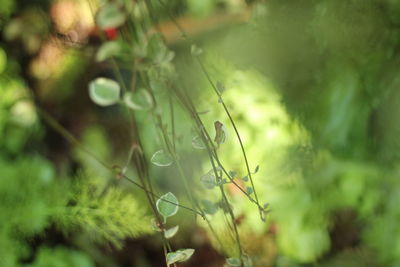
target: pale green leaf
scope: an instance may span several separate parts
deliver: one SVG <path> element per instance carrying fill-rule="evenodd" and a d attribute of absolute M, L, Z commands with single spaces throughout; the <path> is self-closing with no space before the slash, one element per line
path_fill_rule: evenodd
<path fill-rule="evenodd" d="M 167 264 L 172 264 L 178 262 L 183 262 L 189 259 L 193 254 L 195 250 L 193 249 L 180 249 L 175 252 L 171 252 L 167 254 Z"/>
<path fill-rule="evenodd" d="M 205 149 L 206 147 L 203 141 L 200 136 L 195 136 L 194 138 L 193 136 L 192 142 L 192 146 L 196 149 Z"/>
<path fill-rule="evenodd" d="M 124 103 L 130 108 L 134 110 L 148 110 L 152 108 L 153 106 L 153 101 L 152 97 L 149 92 L 145 89 L 139 89 L 136 93 L 129 92 L 124 95 Z"/>
<path fill-rule="evenodd" d="M 173 159 L 169 153 L 167 153 L 163 150 L 160 150 L 156 152 L 152 155 L 151 161 L 154 165 L 162 167 L 169 166 L 173 163 Z"/>
<path fill-rule="evenodd" d="M 178 232 L 179 228 L 178 224 L 177 226 L 171 228 L 165 231 L 164 234 L 165 238 L 169 239 L 170 238 L 171 238 Z"/>
<path fill-rule="evenodd" d="M 215 177 L 212 173 L 209 172 L 201 177 L 200 180 L 205 188 L 209 189 L 213 189 L 214 188 L 216 184 Z"/>
<path fill-rule="evenodd" d="M 97 78 L 89 83 L 89 94 L 92 101 L 97 104 L 101 106 L 107 106 L 112 105 L 118 102 L 120 97 L 120 85 L 116 82 L 113 80 L 106 78 L 105 78 L 99 77 L 101 78 Z"/>
<path fill-rule="evenodd" d="M 121 46 L 119 42 L 115 41 L 109 41 L 104 43 L 103 43 L 98 50 L 95 58 L 97 62 L 100 62 L 110 58 L 114 56 L 116 56 L 121 53 Z"/>
<path fill-rule="evenodd" d="M 169 192 L 168 193 L 162 196 L 157 200 L 156 204 L 158 212 L 162 215 L 165 219 L 174 215 L 177 213 L 179 207 L 178 206 L 179 203 L 177 199 L 173 193 Z"/>
<path fill-rule="evenodd" d="M 126 19 L 126 15 L 125 14 L 116 3 L 111 2 L 101 7 L 96 15 L 96 22 L 98 26 L 102 29 L 106 29 L 119 27 L 120 26 L 124 23 Z"/>

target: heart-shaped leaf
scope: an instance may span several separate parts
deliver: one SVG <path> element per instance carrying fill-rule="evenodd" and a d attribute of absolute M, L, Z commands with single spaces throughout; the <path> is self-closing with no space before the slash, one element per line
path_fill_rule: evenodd
<path fill-rule="evenodd" d="M 124 95 L 124 103 L 130 108 L 134 110 L 148 110 L 152 108 L 153 106 L 153 100 L 150 94 L 147 90 L 143 89 L 139 89 L 136 93 L 129 92 Z"/>
<path fill-rule="evenodd" d="M 160 150 L 156 152 L 152 155 L 151 161 L 154 165 L 162 167 L 169 166 L 173 163 L 173 159 L 171 155 L 163 150 Z"/>
<path fill-rule="evenodd" d="M 178 206 L 179 203 L 177 199 L 173 193 L 169 192 L 168 193 L 162 196 L 157 200 L 156 205 L 158 211 L 164 218 L 165 219 L 174 215 L 177 213 L 179 207 Z"/>
<path fill-rule="evenodd" d="M 201 177 L 200 180 L 205 188 L 209 189 L 213 189 L 216 185 L 215 176 L 211 173 L 209 172 Z"/>
<path fill-rule="evenodd" d="M 208 200 L 202 200 L 201 202 L 203 206 L 204 212 L 208 214 L 212 215 L 216 213 L 218 209 L 218 206 L 216 205 L 212 202 Z"/>
<path fill-rule="evenodd" d="M 193 249 L 180 249 L 175 252 L 171 252 L 167 254 L 167 264 L 172 264 L 178 262 L 183 262 L 189 259 L 193 254 L 195 250 Z"/>
<path fill-rule="evenodd" d="M 194 138 L 193 136 L 192 142 L 192 146 L 196 149 L 205 149 L 206 147 L 203 141 L 200 136 L 195 136 Z"/>
<path fill-rule="evenodd" d="M 169 239 L 170 238 L 171 238 L 178 232 L 179 228 L 178 224 L 177 226 L 171 228 L 165 231 L 164 234 L 165 238 Z"/>
<path fill-rule="evenodd" d="M 101 78 L 97 78 L 89 83 L 89 94 L 92 101 L 97 104 L 101 106 L 107 106 L 112 105 L 118 102 L 120 97 L 120 85 L 116 82 L 113 80 L 105 78 L 99 77 Z"/>

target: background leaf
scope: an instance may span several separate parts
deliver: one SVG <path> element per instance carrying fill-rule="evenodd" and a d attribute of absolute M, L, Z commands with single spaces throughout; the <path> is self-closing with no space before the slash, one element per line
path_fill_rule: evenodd
<path fill-rule="evenodd" d="M 101 78 L 97 78 L 91 82 L 90 81 L 89 88 L 89 94 L 92 101 L 97 104 L 101 106 L 107 106 L 112 105 L 118 102 L 119 101 L 120 93 L 120 87 L 118 83 L 113 80 L 106 78 L 99 77 Z"/>
<path fill-rule="evenodd" d="M 125 23 L 126 17 L 125 13 L 121 11 L 120 7 L 114 2 L 110 2 L 101 7 L 96 15 L 96 22 L 98 26 L 102 29 L 116 28 Z"/>

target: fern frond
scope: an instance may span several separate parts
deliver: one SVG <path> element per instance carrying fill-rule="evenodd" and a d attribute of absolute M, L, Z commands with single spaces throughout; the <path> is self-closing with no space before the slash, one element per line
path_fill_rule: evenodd
<path fill-rule="evenodd" d="M 142 207 L 134 196 L 117 187 L 112 187 L 103 192 L 99 180 L 85 176 L 78 179 L 80 180 L 75 186 L 75 191 L 72 197 L 73 204 L 62 209 L 55 218 L 56 222 L 61 230 L 67 233 L 78 228 L 90 237 L 95 242 L 100 243 L 111 242 L 116 248 L 121 248 L 122 239 L 132 238 L 151 233 L 150 217 L 147 213 L 146 209 Z"/>

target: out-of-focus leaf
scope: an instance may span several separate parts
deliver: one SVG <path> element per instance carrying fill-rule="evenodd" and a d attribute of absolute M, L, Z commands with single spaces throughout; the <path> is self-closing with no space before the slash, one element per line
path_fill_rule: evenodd
<path fill-rule="evenodd" d="M 129 92 L 124 95 L 124 101 L 126 105 L 130 108 L 134 110 L 148 110 L 152 108 L 153 106 L 153 101 L 152 97 L 149 92 L 145 89 L 139 89 L 136 93 Z"/>
<path fill-rule="evenodd" d="M 152 163 L 157 166 L 162 167 L 170 166 L 173 162 L 173 160 L 172 156 L 167 153 L 163 150 L 158 150 L 160 151 L 155 152 L 152 157 L 151 160 Z"/>
<path fill-rule="evenodd" d="M 122 49 L 120 43 L 116 41 L 109 41 L 104 43 L 103 43 L 98 50 L 96 54 L 96 61 L 99 62 L 106 60 L 114 56 L 116 56 L 120 54 Z"/>
<path fill-rule="evenodd" d="M 175 252 L 171 252 L 167 254 L 167 262 L 168 264 L 172 264 L 178 262 L 183 262 L 189 259 L 193 254 L 195 250 L 193 249 L 180 249 Z"/>
<path fill-rule="evenodd" d="M 120 97 L 120 87 L 118 83 L 113 80 L 106 78 L 104 78 L 100 77 L 102 78 L 97 78 L 89 83 L 89 94 L 92 101 L 97 104 L 101 106 L 107 106 L 112 105 L 118 102 Z"/>
<path fill-rule="evenodd" d="M 116 3 L 112 2 L 110 2 L 101 7 L 96 15 L 96 22 L 98 26 L 102 29 L 106 29 L 119 27 L 120 26 L 125 23 L 126 17 L 125 13 L 124 13 Z"/>
<path fill-rule="evenodd" d="M 164 232 L 165 238 L 169 239 L 173 237 L 177 233 L 179 229 L 179 225 L 176 226 L 169 229 Z"/>

